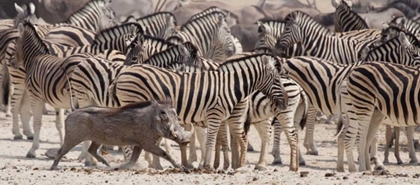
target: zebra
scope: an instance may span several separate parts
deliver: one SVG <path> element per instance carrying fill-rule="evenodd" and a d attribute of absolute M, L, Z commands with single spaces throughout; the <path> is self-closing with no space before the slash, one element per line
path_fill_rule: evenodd
<path fill-rule="evenodd" d="M 227 25 L 224 13 L 220 12 L 213 12 L 189 21 L 180 27 L 180 30 L 172 37 L 180 37 L 176 40 L 184 42 L 189 41 L 194 44 L 199 48 L 200 54 L 203 58 L 211 59 L 217 63 L 221 63 L 225 61 L 228 57 L 232 56 L 235 52 L 235 46 L 233 37 L 230 33 L 230 29 Z"/>
<path fill-rule="evenodd" d="M 373 136 L 383 121 L 386 116 L 390 120 L 385 123 L 400 127 L 420 125 L 420 123 L 417 117 L 418 113 L 417 109 L 419 101 L 416 98 L 413 93 L 418 91 L 418 81 L 419 83 L 418 67 L 413 67 L 397 64 L 378 62 L 368 62 L 357 67 L 351 72 L 347 80 L 347 89 L 353 109 L 354 113 L 349 115 L 348 121 L 355 124 L 359 125 L 355 128 L 357 132 L 353 137 L 359 137 L 359 142 L 358 146 L 359 152 L 359 171 L 371 170 L 370 161 L 366 159 L 368 152 L 368 148 Z M 355 165 L 349 162 L 349 165 Z"/>
<path fill-rule="evenodd" d="M 112 26 L 116 25 L 115 13 L 110 6 L 111 0 L 92 0 L 87 3 L 84 7 L 72 14 L 67 20 L 62 23 L 57 24 L 70 24 L 74 25 L 93 31 L 95 33 Z"/>
<path fill-rule="evenodd" d="M 358 14 L 351 10 L 351 6 L 344 1 L 346 0 L 334 0 L 333 3 L 334 4 L 336 9 L 334 14 L 335 22 L 335 32 L 345 32 L 349 31 L 367 29 L 369 28 L 365 20 L 358 15 Z"/>
<path fill-rule="evenodd" d="M 395 26 L 407 31 L 414 35 L 418 38 L 420 37 L 420 30 L 419 32 L 420 27 L 420 23 L 416 21 L 407 19 L 407 18 L 403 16 L 393 18 L 390 22 L 389 20 L 388 25 L 391 26 Z"/>
<path fill-rule="evenodd" d="M 305 50 L 306 56 L 312 56 L 321 58 L 343 64 L 353 63 L 359 60 L 357 53 L 365 47 L 370 45 L 377 38 L 373 38 L 364 42 L 359 42 L 358 40 L 348 39 L 344 39 L 334 36 L 325 28 L 321 25 L 317 23 L 308 15 L 300 11 L 294 11 L 286 16 L 287 25 L 281 37 L 276 44 L 276 50 L 284 50 L 284 48 L 290 48 L 294 43 L 302 42 L 303 47 Z M 323 49 L 328 45 L 331 49 Z"/>
<path fill-rule="evenodd" d="M 247 109 L 247 101 L 243 101 L 255 90 L 259 90 L 268 95 L 278 108 L 282 110 L 286 107 L 278 93 L 285 92 L 283 87 L 278 79 L 283 72 L 274 66 L 282 65 L 274 61 L 278 60 L 271 55 L 257 54 L 228 61 L 220 66 L 217 71 L 213 71 L 198 73 L 175 73 L 167 70 L 141 64 L 130 66 L 124 69 L 114 81 L 110 88 L 111 96 L 115 97 L 120 101 L 122 105 L 131 102 L 154 97 L 170 96 L 178 112 L 179 117 L 183 123 L 198 123 L 202 122 L 203 126 L 207 126 L 208 130 L 206 144 L 206 153 L 203 167 L 209 169 L 213 169 L 210 165 L 213 155 L 216 137 L 221 121 L 228 120 L 240 133 L 243 120 L 243 111 Z M 244 162 L 245 153 L 241 153 L 240 166 L 243 166 Z M 297 171 L 297 164 L 291 164 L 292 170 Z M 202 91 L 198 93 L 194 87 L 198 85 Z M 143 85 L 142 79 L 149 81 Z M 239 86 L 235 83 L 240 83 L 245 84 Z M 249 80 L 251 73 L 253 80 Z M 197 81 L 192 84 L 191 80 Z M 163 84 L 159 86 L 156 82 Z M 226 75 L 228 74 L 238 74 L 236 75 Z M 227 92 L 237 92 L 232 94 Z M 184 103 L 185 100 L 190 103 Z M 179 87 L 182 87 L 181 92 Z"/>
<path fill-rule="evenodd" d="M 127 50 L 127 56 L 124 65 L 130 65 L 135 64 L 142 63 L 152 56 L 153 55 L 157 53 L 165 50 L 170 47 L 176 45 L 172 43 L 159 38 L 141 34 L 138 34 L 136 38 L 133 42 L 130 43 Z"/>
<path fill-rule="evenodd" d="M 327 114 L 335 115 L 339 113 L 337 109 L 339 98 L 338 94 L 342 88 L 346 87 L 342 84 L 346 77 L 353 68 L 365 62 L 366 61 L 361 61 L 351 64 L 346 65 L 342 64 L 333 64 L 331 61 L 323 60 L 311 57 L 296 57 L 291 59 L 287 59 L 283 66 L 289 74 L 288 77 L 296 81 L 304 90 L 307 95 L 311 105 L 313 105 L 317 110 Z M 402 46 L 398 48 L 395 48 L 395 43 L 393 48 L 389 47 L 383 47 L 377 55 L 381 54 L 385 56 L 380 58 L 388 62 L 405 64 L 406 65 L 414 65 L 418 64 L 419 58 L 413 57 L 414 56 L 408 57 L 412 53 L 404 51 L 406 47 Z M 338 171 L 344 171 L 343 164 L 343 156 L 344 146 L 340 144 L 341 140 L 339 143 L 339 159 L 337 165 Z M 408 55 L 401 60 L 395 57 L 398 53 Z M 398 42 L 401 38 L 396 38 L 391 41 Z M 330 74 L 329 77 L 320 74 Z M 401 37 L 403 37 L 405 33 L 400 33 Z M 386 53 L 394 53 L 394 55 L 389 55 Z M 405 44 L 410 44 L 409 42 L 405 42 Z M 378 163 L 378 167 L 382 164 Z"/>
<path fill-rule="evenodd" d="M 10 19 L 0 20 L 0 30 L 2 30 L 12 28 L 16 28 L 18 24 L 23 22 L 24 21 L 32 22 L 33 23 L 37 22 L 37 18 L 35 14 L 35 7 L 33 3 L 26 3 L 21 6 L 20 6 L 15 3 L 14 2 L 14 6 L 17 13 L 16 17 L 14 19 Z"/>
<path fill-rule="evenodd" d="M 28 92 L 31 104 L 31 108 L 33 112 L 34 132 L 34 136 L 33 145 L 25 157 L 34 158 L 36 155 L 35 151 L 39 148 L 39 139 L 42 122 L 42 107 L 46 102 L 57 109 L 70 108 L 70 99 L 68 91 L 68 83 L 65 79 L 65 76 L 70 74 L 74 68 L 80 61 L 93 56 L 90 54 L 77 54 L 63 59 L 50 55 L 47 46 L 43 43 L 34 26 L 30 23 L 26 23 L 18 25 L 18 31 L 20 35 L 16 42 L 15 59 L 10 61 L 10 65 L 15 67 L 23 65 L 26 73 L 25 82 L 26 91 Z M 61 110 L 57 117 L 56 124 L 58 128 L 61 144 L 63 140 L 63 113 Z"/>
<path fill-rule="evenodd" d="M 284 86 L 287 93 L 288 105 L 287 109 L 281 110 L 274 108 L 274 104 L 263 94 L 259 92 L 256 92 L 249 96 L 250 102 L 249 118 L 251 123 L 256 127 L 259 134 L 262 139 L 262 147 L 260 157 L 255 169 L 261 170 L 265 170 L 267 165 L 266 155 L 268 154 L 267 145 L 271 137 L 271 132 L 270 127 L 274 116 L 283 124 L 279 125 L 279 131 L 283 130 L 286 134 L 290 144 L 291 150 L 291 161 L 297 159 L 295 154 L 299 153 L 299 165 L 305 165 L 305 161 L 297 148 L 297 133 L 293 124 L 293 120 L 302 120 L 301 125 L 306 121 L 307 103 L 305 94 L 297 83 L 289 79 L 281 78 L 282 83 Z M 227 140 L 225 136 L 218 145 L 226 145 L 222 147 L 225 154 L 225 162 L 224 169 L 228 168 L 227 157 L 226 159 L 227 153 Z M 273 147 L 273 155 L 275 158 L 272 164 L 281 164 L 280 152 L 278 148 Z M 194 67 L 188 66 L 183 72 L 194 72 L 202 70 L 208 70 L 208 68 L 201 66 Z M 217 168 L 219 161 L 220 150 L 216 148 L 216 155 L 214 167 Z M 297 114 L 300 119 L 294 119 Z M 213 68 L 212 70 L 217 70 L 217 68 Z"/>
<path fill-rule="evenodd" d="M 158 12 L 137 19 L 133 17 L 133 21 L 138 23 L 142 26 L 145 31 L 145 34 L 151 36 L 159 38 L 166 39 L 171 36 L 176 32 L 176 19 L 174 15 L 172 13 L 168 12 Z M 131 19 L 130 16 L 126 19 Z M 127 21 L 122 22 L 127 24 Z"/>

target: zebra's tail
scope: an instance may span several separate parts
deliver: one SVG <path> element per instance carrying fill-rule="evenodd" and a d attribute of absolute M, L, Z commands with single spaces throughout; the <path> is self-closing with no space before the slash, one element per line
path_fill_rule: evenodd
<path fill-rule="evenodd" d="M 339 136 L 343 130 L 344 126 L 343 128 L 343 116 L 342 111 L 343 113 L 343 109 L 342 105 L 343 106 L 341 93 L 339 93 L 337 97 L 338 97 L 337 103 L 339 118 L 336 128 L 336 135 L 334 136 Z"/>
<path fill-rule="evenodd" d="M 10 86 L 10 75 L 9 75 L 7 67 L 4 67 L 3 72 L 4 72 L 3 75 L 2 89 L 3 91 L 3 102 L 4 106 L 8 106 L 9 102 L 8 99 L 9 101 L 10 89 L 11 91 Z"/>
<path fill-rule="evenodd" d="M 304 109 L 301 121 L 300 120 L 299 126 L 301 127 L 302 131 L 306 125 L 307 121 L 308 109 L 308 101 L 306 93 L 302 90 L 300 93 L 301 99 L 302 97 L 302 102 L 300 103 L 303 103 Z"/>
<path fill-rule="evenodd" d="M 118 107 L 120 104 L 120 103 L 116 94 L 116 85 L 118 77 L 119 76 L 116 76 L 111 83 L 108 88 L 109 97 L 111 97 L 111 100 L 117 103 Z"/>
<path fill-rule="evenodd" d="M 62 69 L 67 81 L 68 85 L 69 85 L 69 89 L 70 103 L 71 110 L 72 112 L 79 108 L 76 104 L 76 108 L 74 105 L 72 90 L 72 87 L 70 81 L 70 80 L 66 72 L 67 71 L 62 68 L 61 69 Z"/>

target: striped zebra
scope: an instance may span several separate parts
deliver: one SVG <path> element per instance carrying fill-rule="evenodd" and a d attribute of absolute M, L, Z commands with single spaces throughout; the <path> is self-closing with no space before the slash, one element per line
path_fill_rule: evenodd
<path fill-rule="evenodd" d="M 170 47 L 176 45 L 172 43 L 159 38 L 154 37 L 146 35 L 138 34 L 136 38 L 128 47 L 127 52 L 127 56 L 124 65 L 129 65 L 142 63 L 145 61 L 153 55 L 157 53 L 165 50 Z"/>
<path fill-rule="evenodd" d="M 235 52 L 235 46 L 234 42 L 233 37 L 230 32 L 230 29 L 227 25 L 224 13 L 218 12 L 214 12 L 202 16 L 193 20 L 188 21 L 188 22 L 181 26 L 179 32 L 178 30 L 174 37 L 180 37 L 176 40 L 184 42 L 188 41 L 196 45 L 199 49 L 199 55 L 205 58 L 210 59 L 218 63 L 224 62 L 228 57 L 232 56 Z"/>
<path fill-rule="evenodd" d="M 309 57 L 295 57 L 286 61 L 283 66 L 288 73 L 290 78 L 296 81 L 304 90 L 307 95 L 311 105 L 313 105 L 317 110 L 326 114 L 335 115 L 339 113 L 337 109 L 339 98 L 339 93 L 342 88 L 345 88 L 345 84 L 342 84 L 351 70 L 355 67 L 365 62 L 362 61 L 347 65 L 341 64 L 334 64 L 331 62 L 326 60 Z M 383 57 L 378 57 L 385 61 L 395 63 L 399 63 L 407 65 L 416 65 L 420 58 L 413 57 L 410 52 L 404 51 L 406 47 L 402 47 L 396 48 L 394 43 L 394 48 L 382 46 L 382 50 L 376 50 L 376 56 L 383 55 Z M 339 145 L 339 159 L 337 165 L 338 171 L 344 171 L 343 162 L 344 147 L 340 140 Z M 396 56 L 405 52 L 406 57 L 402 57 L 402 60 Z M 399 42 L 400 38 L 394 38 L 393 42 Z M 346 142 L 347 136 L 346 132 L 346 138 L 344 138 L 344 142 Z M 329 74 L 329 76 L 321 75 L 322 74 Z M 392 55 L 388 55 L 388 53 L 395 53 Z M 346 145 L 346 150 L 350 146 Z M 382 163 L 377 163 L 379 167 Z M 350 130 L 348 134 L 351 134 Z M 404 36 L 403 32 L 401 35 Z"/>
<path fill-rule="evenodd" d="M 92 31 L 96 33 L 104 29 L 117 25 L 114 12 L 110 6 L 111 0 L 91 0 L 82 8 L 71 15 L 67 20 L 60 24 L 69 24 L 78 26 Z"/>
<path fill-rule="evenodd" d="M 257 129 L 262 139 L 262 146 L 260 157 L 260 159 L 255 168 L 261 170 L 266 169 L 267 163 L 266 157 L 268 153 L 267 147 L 271 137 L 270 134 L 271 121 L 273 117 L 277 117 L 281 122 L 280 129 L 284 128 L 284 132 L 285 132 L 289 141 L 291 149 L 291 161 L 296 160 L 297 148 L 297 138 L 296 131 L 294 128 L 293 122 L 296 110 L 301 104 L 306 103 L 306 95 L 302 94 L 301 90 L 298 84 L 288 79 L 281 79 L 287 93 L 288 105 L 287 109 L 283 110 L 276 110 L 273 103 L 268 98 L 268 97 L 259 92 L 253 93 L 250 97 L 250 121 Z M 219 65 L 213 66 L 215 67 L 200 66 L 201 63 L 193 63 L 197 67 L 188 66 L 183 72 L 195 72 L 203 70 L 218 70 Z M 227 139 L 223 139 L 215 146 L 221 145 L 225 154 L 225 160 L 224 170 L 228 167 L 227 150 Z M 279 149 L 275 150 L 273 146 L 273 154 L 275 157 L 273 164 L 279 164 L 281 161 Z M 216 149 L 216 155 L 214 167 L 216 168 L 219 164 L 220 149 Z M 299 162 L 299 164 L 304 166 L 305 162 L 299 152 Z M 304 112 L 302 117 L 306 116 L 306 105 L 304 110 L 296 114 L 300 115 Z M 220 137 L 225 138 L 224 134 L 219 133 Z M 224 125 L 220 125 L 222 130 Z M 196 59 L 191 61 L 196 62 Z M 208 62 L 215 63 L 210 61 Z"/>
<path fill-rule="evenodd" d="M 420 37 L 420 23 L 416 21 L 407 19 L 406 17 L 402 16 L 398 17 L 393 18 L 390 22 L 389 20 L 388 24 L 390 26 L 395 26 L 407 31 L 414 35 L 418 38 Z"/>
<path fill-rule="evenodd" d="M 369 28 L 365 20 L 358 15 L 358 14 L 351 10 L 351 3 L 350 5 L 344 0 L 333 0 L 333 5 L 334 5 L 336 9 L 334 14 L 335 24 L 335 32 L 346 32 L 356 30 L 369 29 Z"/>
<path fill-rule="evenodd" d="M 25 82 L 26 91 L 28 92 L 33 113 L 34 137 L 33 144 L 26 156 L 33 159 L 36 155 L 35 152 L 39 147 L 39 139 L 42 122 L 42 108 L 46 102 L 57 109 L 70 109 L 70 99 L 68 91 L 68 83 L 65 77 L 66 75 L 70 75 L 74 68 L 80 61 L 93 56 L 90 54 L 81 54 L 73 55 L 67 58 L 60 58 L 50 55 L 48 49 L 38 34 L 34 26 L 29 23 L 17 26 L 20 36 L 17 40 L 16 47 L 15 60 L 11 60 L 11 66 L 18 66 L 23 65 L 26 73 Z M 63 111 L 59 111 L 61 113 L 57 116 L 56 125 L 59 129 L 60 140 L 61 144 L 63 140 Z"/>
<path fill-rule="evenodd" d="M 357 40 L 340 38 L 332 35 L 328 30 L 318 23 L 314 21 L 312 17 L 300 11 L 294 11 L 286 16 L 287 25 L 281 37 L 276 44 L 276 50 L 284 51 L 286 48 L 290 48 L 294 44 L 301 42 L 305 51 L 304 50 L 305 56 L 312 56 L 343 64 L 353 63 L 359 60 L 358 54 L 364 47 L 368 46 L 378 39 L 375 38 L 367 39 L 363 42 Z"/>
<path fill-rule="evenodd" d="M 176 19 L 174 15 L 172 13 L 168 12 L 158 12 L 137 19 L 131 16 L 133 20 L 131 21 L 139 23 L 143 28 L 145 30 L 145 34 L 151 36 L 159 38 L 166 39 L 171 36 L 176 32 Z M 131 19 L 130 16 L 126 19 Z M 122 23 L 126 23 L 128 21 L 126 21 Z"/>
<path fill-rule="evenodd" d="M 216 136 L 221 122 L 227 120 L 235 128 L 240 132 L 244 118 L 244 110 L 247 110 L 247 103 L 246 98 L 254 91 L 259 90 L 268 95 L 279 109 L 285 109 L 285 105 L 278 93 L 285 92 L 279 80 L 279 73 L 273 64 L 280 65 L 272 55 L 264 55 L 260 54 L 245 57 L 229 61 L 221 65 L 217 71 L 213 71 L 198 73 L 176 73 L 166 70 L 150 66 L 140 64 L 126 67 L 114 81 L 110 88 L 113 97 L 118 98 L 122 105 L 128 103 L 156 97 L 170 96 L 178 112 L 179 117 L 183 123 L 200 123 L 208 127 L 208 131 L 206 145 L 206 153 L 204 163 L 204 168 L 211 169 L 210 163 L 213 157 Z M 243 166 L 246 153 L 241 153 L 240 166 Z M 201 90 L 197 93 L 196 88 L 197 84 Z M 297 164 L 292 164 L 296 169 L 297 171 Z M 245 84 L 238 87 L 237 83 Z M 191 80 L 197 81 L 192 84 Z"/>
<path fill-rule="evenodd" d="M 16 17 L 13 19 L 6 19 L 0 20 L 0 30 L 2 30 L 12 28 L 16 28 L 18 24 L 24 22 L 22 21 L 34 22 L 32 23 L 37 22 L 37 18 L 35 14 L 35 7 L 33 3 L 26 3 L 21 6 L 20 6 L 15 3 L 14 2 L 14 6 L 17 13 Z"/>
<path fill-rule="evenodd" d="M 349 115 L 349 123 L 359 125 L 355 128 L 357 132 L 352 136 L 360 138 L 358 146 L 359 152 L 359 171 L 371 170 L 370 164 L 370 160 L 366 160 L 369 153 L 369 145 L 372 141 L 372 136 L 374 136 L 386 116 L 390 120 L 385 123 L 400 127 L 420 125 L 417 115 L 420 113 L 417 110 L 419 102 L 414 93 L 418 91 L 419 75 L 418 67 L 412 67 L 396 64 L 377 62 L 370 62 L 357 67 L 352 71 L 347 80 L 347 89 L 353 109 L 354 113 Z M 349 160 L 349 165 L 353 165 Z"/>

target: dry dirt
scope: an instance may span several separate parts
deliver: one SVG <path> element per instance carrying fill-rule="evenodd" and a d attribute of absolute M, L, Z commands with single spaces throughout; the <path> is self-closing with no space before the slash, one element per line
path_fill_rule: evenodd
<path fill-rule="evenodd" d="M 0 113 L 0 149 L 0 184 L 103 184 L 107 183 L 114 184 L 144 184 L 273 184 L 401 184 L 420 184 L 420 166 L 407 164 L 409 160 L 406 145 L 406 139 L 402 136 L 403 151 L 401 155 L 404 165 L 397 165 L 392 153 L 390 157 L 391 164 L 386 166 L 390 173 L 389 175 L 364 175 L 360 172 L 350 174 L 349 172 L 339 173 L 335 171 L 337 155 L 337 147 L 334 136 L 335 125 L 316 124 L 315 141 L 319 152 L 319 156 L 304 155 L 307 165 L 299 168 L 298 172 L 289 172 L 289 149 L 286 139 L 282 136 L 281 149 L 281 155 L 284 165 L 278 166 L 269 165 L 267 171 L 254 171 L 253 169 L 259 157 L 259 152 L 247 152 L 247 165 L 241 169 L 236 171 L 231 170 L 221 174 L 209 174 L 198 170 L 187 174 L 183 172 L 174 172 L 170 164 L 166 161 L 162 161 L 164 172 L 146 169 L 147 164 L 143 159 L 142 155 L 135 169 L 127 171 L 114 171 L 123 158 L 121 154 L 115 151 L 110 152 L 118 162 L 111 162 L 111 168 L 106 168 L 102 163 L 93 168 L 85 168 L 83 162 L 76 160 L 81 150 L 81 144 L 74 148 L 59 164 L 61 171 L 48 171 L 53 161 L 45 156 L 47 149 L 59 147 L 59 138 L 54 122 L 54 116 L 44 116 L 41 134 L 41 143 L 35 159 L 24 158 L 31 145 L 31 141 L 25 140 L 14 140 L 11 131 L 12 118 L 5 118 L 4 113 Z M 260 140 L 256 131 L 252 128 L 249 135 L 250 141 L 258 151 L 260 147 Z M 381 135 L 379 158 L 383 159 L 384 132 L 381 128 Z M 180 162 L 180 156 L 179 147 L 173 145 L 172 155 Z M 272 163 L 273 158 L 270 154 L 267 162 Z M 303 147 L 301 139 L 300 144 L 302 151 L 307 152 Z M 300 132 L 300 138 L 303 138 L 303 132 Z M 417 132 L 415 138 L 420 138 Z"/>

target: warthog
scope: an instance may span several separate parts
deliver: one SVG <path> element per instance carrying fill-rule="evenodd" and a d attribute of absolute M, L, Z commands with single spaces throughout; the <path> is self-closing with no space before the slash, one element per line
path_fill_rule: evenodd
<path fill-rule="evenodd" d="M 126 145 L 130 145 L 134 146 L 132 157 L 129 162 L 120 166 L 119 169 L 127 169 L 132 167 L 137 161 L 142 149 L 167 160 L 175 167 L 182 168 L 180 164 L 176 163 L 172 157 L 158 146 L 155 144 L 163 137 L 173 140 L 179 144 L 184 146 L 190 142 L 191 134 L 193 131 L 189 132 L 179 125 L 178 116 L 175 109 L 171 107 L 170 103 L 153 101 L 148 101 L 131 104 L 118 108 L 110 108 L 88 107 L 76 110 L 68 115 L 65 121 L 65 133 L 64 142 L 62 146 L 58 151 L 53 164 L 50 170 L 56 170 L 60 159 L 74 147 L 83 141 L 89 140 L 93 142 L 87 151 L 99 161 L 109 167 L 109 164 L 97 151 L 101 144 L 122 146 Z"/>

